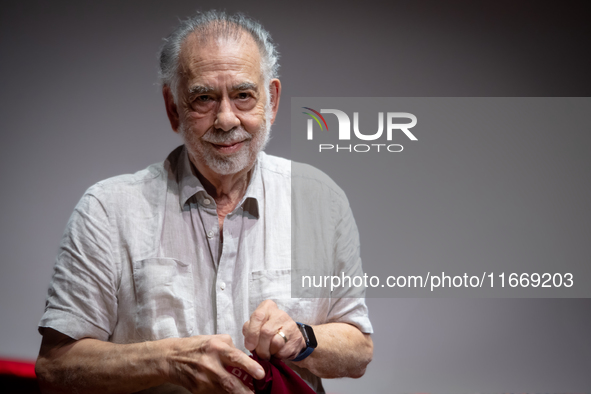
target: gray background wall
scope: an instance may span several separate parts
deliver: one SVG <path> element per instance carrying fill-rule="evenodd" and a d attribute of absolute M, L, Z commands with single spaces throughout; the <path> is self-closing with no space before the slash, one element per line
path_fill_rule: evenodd
<path fill-rule="evenodd" d="M 2 236 L 0 240 L 0 357 L 35 359 L 40 340 L 35 327 L 42 313 L 45 295 L 61 234 L 74 205 L 87 187 L 106 177 L 137 170 L 162 159 L 180 141 L 169 129 L 156 80 L 156 53 L 161 41 L 178 19 L 198 9 L 223 8 L 229 11 L 241 10 L 260 20 L 273 35 L 281 53 L 282 105 L 268 152 L 289 158 L 289 102 L 291 97 L 438 96 L 588 96 L 591 91 L 588 13 L 581 2 L 546 3 L 538 1 L 476 3 L 467 1 L 367 2 L 356 5 L 306 1 L 288 4 L 272 2 L 109 1 L 89 4 L 78 2 L 2 2 L 0 28 L 2 90 L 0 94 Z M 328 391 L 344 393 L 511 391 L 548 392 L 591 392 L 591 339 L 590 299 L 368 299 L 375 330 L 376 355 L 364 379 L 327 382 Z M 362 246 L 366 228 L 360 224 Z M 351 201 L 353 212 L 361 202 Z"/>

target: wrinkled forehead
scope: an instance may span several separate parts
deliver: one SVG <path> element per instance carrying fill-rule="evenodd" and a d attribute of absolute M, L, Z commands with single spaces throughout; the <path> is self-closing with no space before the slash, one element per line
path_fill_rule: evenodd
<path fill-rule="evenodd" d="M 253 82 L 264 78 L 260 52 L 255 40 L 246 32 L 242 31 L 218 32 L 220 31 L 209 32 L 197 31 L 190 34 L 183 42 L 179 56 L 179 74 L 186 84 L 200 79 L 206 75 L 210 77 L 227 72 L 237 72 L 242 75 L 251 75 L 246 78 Z"/>

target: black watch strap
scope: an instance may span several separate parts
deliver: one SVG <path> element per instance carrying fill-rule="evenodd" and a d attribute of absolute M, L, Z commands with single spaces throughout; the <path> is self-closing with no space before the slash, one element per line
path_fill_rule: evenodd
<path fill-rule="evenodd" d="M 304 339 L 306 343 L 306 347 L 291 361 L 300 361 L 304 359 L 310 355 L 314 350 L 317 346 L 317 341 L 313 330 L 311 326 L 302 323 L 296 322 Z"/>

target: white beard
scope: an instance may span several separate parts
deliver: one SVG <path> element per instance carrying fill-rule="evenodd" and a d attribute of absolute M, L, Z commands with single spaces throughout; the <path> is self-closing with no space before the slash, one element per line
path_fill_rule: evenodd
<path fill-rule="evenodd" d="M 229 131 L 224 131 L 212 128 L 199 138 L 192 133 L 188 131 L 184 124 L 179 125 L 179 132 L 183 139 L 191 157 L 200 162 L 205 164 L 209 169 L 218 174 L 223 175 L 235 174 L 251 166 L 255 163 L 258 153 L 264 150 L 270 138 L 271 125 L 270 120 L 272 115 L 271 106 L 267 104 L 265 110 L 265 116 L 263 123 L 259 132 L 253 135 L 248 133 L 241 125 Z M 210 144 L 229 144 L 244 140 L 244 145 L 237 153 L 230 155 L 220 155 Z"/>

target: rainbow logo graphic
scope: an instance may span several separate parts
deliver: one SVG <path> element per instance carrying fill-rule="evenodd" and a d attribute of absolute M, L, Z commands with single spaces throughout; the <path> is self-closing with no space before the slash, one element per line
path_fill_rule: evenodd
<path fill-rule="evenodd" d="M 312 112 L 313 112 L 313 114 L 308 112 L 301 112 L 312 117 L 320 127 L 322 131 L 324 129 L 322 124 L 319 119 L 321 119 L 328 132 L 328 127 L 326 122 L 323 116 L 317 111 L 311 108 L 307 107 L 301 107 Z M 308 139 L 312 139 L 312 119 L 308 119 Z"/>

